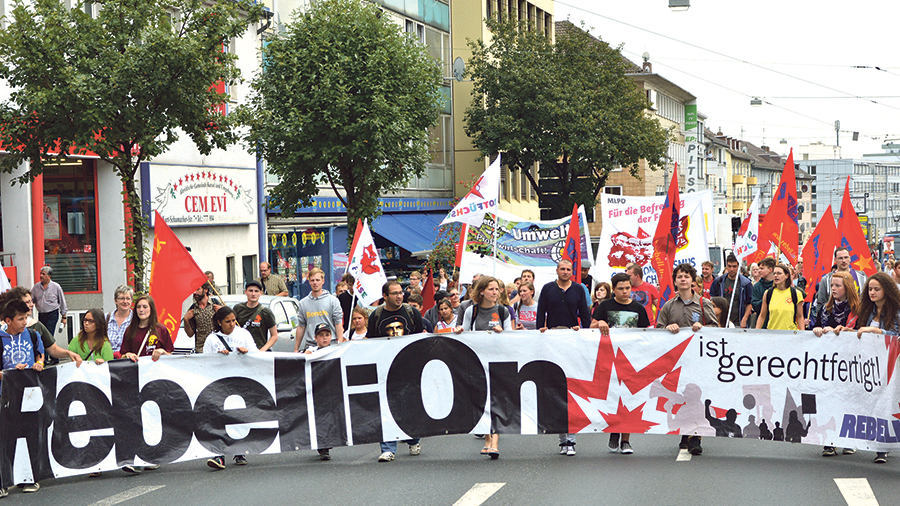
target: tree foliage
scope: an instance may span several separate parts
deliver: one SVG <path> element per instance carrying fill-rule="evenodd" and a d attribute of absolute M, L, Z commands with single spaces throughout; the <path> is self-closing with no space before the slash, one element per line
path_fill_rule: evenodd
<path fill-rule="evenodd" d="M 524 170 L 535 191 L 545 197 L 529 170 L 535 162 L 540 163 L 541 175 L 560 179 L 561 206 L 554 210 L 557 217 L 568 215 L 575 203 L 592 209 L 611 170 L 626 167 L 634 177 L 638 175 L 638 162 L 645 158 L 652 170 L 661 167 L 667 152 L 668 134 L 657 121 L 644 113 L 651 106 L 644 95 L 626 75 L 627 64 L 618 50 L 572 25 L 569 29 L 558 31 L 554 44 L 546 36 L 522 23 L 492 19 L 487 24 L 493 35 L 489 45 L 481 40 L 468 42 L 473 51 L 467 70 L 474 83 L 473 99 L 465 114 L 465 130 L 484 157 L 503 152 L 503 160 L 513 170 Z"/>
<path fill-rule="evenodd" d="M 440 70 L 425 48 L 400 31 L 399 26 L 384 17 L 373 3 L 361 0 L 325 0 L 312 4 L 309 10 L 296 16 L 283 33 L 271 38 L 264 50 L 264 65 L 253 84 L 254 94 L 240 114 L 251 127 L 247 140 L 248 146 L 268 162 L 268 171 L 280 177 L 280 182 L 270 193 L 271 203 L 280 207 L 283 216 L 291 216 L 298 206 L 310 205 L 320 186 L 330 186 L 346 208 L 349 234 L 352 238 L 358 219 L 376 216 L 380 194 L 399 190 L 414 176 L 423 175 L 426 162 L 430 161 L 428 129 L 436 123 L 441 109 Z"/>
<path fill-rule="evenodd" d="M 146 272 L 146 248 L 144 241 L 148 219 L 142 213 L 141 201 L 135 187 L 135 174 L 141 163 L 162 153 L 183 134 L 188 135 L 203 155 L 215 148 L 223 148 L 236 140 L 230 120 L 215 111 L 227 98 L 210 87 L 217 82 L 235 83 L 240 77 L 233 54 L 222 54 L 223 43 L 243 35 L 261 14 L 261 7 L 249 0 L 207 3 L 201 0 L 95 0 L 96 15 L 87 14 L 82 3 L 70 9 L 60 0 L 16 0 L 6 28 L 0 31 L 0 75 L 13 89 L 10 99 L 0 105 L 0 142 L 9 155 L 0 158 L 0 169 L 10 173 L 28 161 L 28 169 L 17 181 L 23 185 L 42 173 L 46 164 L 66 158 L 70 154 L 96 153 L 100 159 L 111 164 L 124 184 L 123 198 L 131 210 L 132 223 L 126 225 L 126 259 L 134 264 L 136 290 L 143 291 Z"/>

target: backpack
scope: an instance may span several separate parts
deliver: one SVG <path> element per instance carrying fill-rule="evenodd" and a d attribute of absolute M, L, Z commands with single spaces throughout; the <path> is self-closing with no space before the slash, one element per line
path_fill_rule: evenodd
<path fill-rule="evenodd" d="M 405 313 L 409 322 L 414 325 L 415 319 L 414 313 L 411 306 L 407 303 L 402 303 L 401 306 Z M 375 309 L 372 314 L 374 315 L 376 324 L 380 320 L 384 310 L 384 303 Z M 419 323 L 421 324 L 424 331 L 424 324 Z"/>
<path fill-rule="evenodd" d="M 36 332 L 29 328 L 24 329 L 29 333 L 32 343 L 33 357 L 36 362 L 37 358 L 37 353 L 36 355 L 37 348 L 37 344 L 38 336 Z M 0 368 L 2 368 L 3 356 L 3 347 L 4 346 L 0 345 Z"/>

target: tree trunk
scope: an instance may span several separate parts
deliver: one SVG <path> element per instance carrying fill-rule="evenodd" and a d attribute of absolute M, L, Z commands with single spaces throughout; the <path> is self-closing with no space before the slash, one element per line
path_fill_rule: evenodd
<path fill-rule="evenodd" d="M 125 259 L 133 265 L 134 287 L 136 293 L 146 293 L 145 279 L 146 271 L 146 253 L 144 241 L 144 233 L 147 229 L 146 218 L 143 214 L 140 197 L 137 192 L 134 180 L 133 173 L 130 177 L 122 177 L 125 188 L 124 202 L 130 211 L 131 217 L 130 222 L 125 222 Z"/>

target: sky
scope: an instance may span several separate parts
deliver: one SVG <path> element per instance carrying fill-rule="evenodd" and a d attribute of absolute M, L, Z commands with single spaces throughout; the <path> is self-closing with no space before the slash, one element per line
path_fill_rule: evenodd
<path fill-rule="evenodd" d="M 614 46 L 622 45 L 623 56 L 640 65 L 642 53 L 648 52 L 654 71 L 697 97 L 698 110 L 707 116 L 707 128 L 782 152 L 818 141 L 834 146 L 836 139 L 835 120 L 840 120 L 842 158 L 859 157 L 866 153 L 881 153 L 885 139 L 900 139 L 900 54 L 897 50 L 896 23 L 900 16 L 900 1 L 846 0 L 691 0 L 688 12 L 671 12 L 667 0 L 556 0 L 555 9 L 556 21 L 568 19 Z M 765 103 L 757 108 L 749 105 L 752 97 L 759 97 Z M 852 141 L 852 132 L 859 132 L 859 141 Z"/>

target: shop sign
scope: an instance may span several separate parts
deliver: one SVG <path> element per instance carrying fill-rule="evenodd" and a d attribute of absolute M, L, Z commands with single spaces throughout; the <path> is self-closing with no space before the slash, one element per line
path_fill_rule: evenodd
<path fill-rule="evenodd" d="M 141 186 L 143 192 L 150 197 L 152 210 L 157 210 L 170 226 L 189 226 L 207 224 L 252 224 L 257 222 L 258 206 L 256 192 L 256 171 L 252 169 L 159 165 L 160 164 L 147 164 L 142 170 L 142 177 L 150 182 Z"/>

